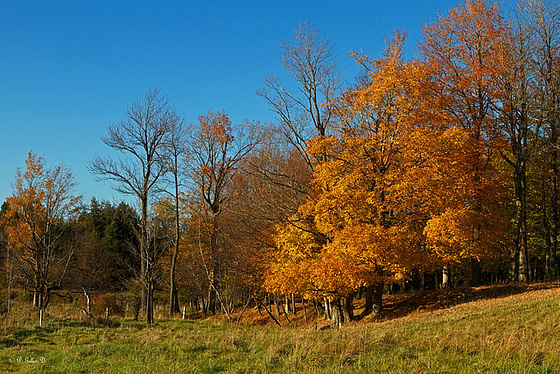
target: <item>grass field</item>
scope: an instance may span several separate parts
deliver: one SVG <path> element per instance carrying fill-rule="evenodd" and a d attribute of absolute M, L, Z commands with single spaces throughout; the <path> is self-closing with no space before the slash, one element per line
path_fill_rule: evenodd
<path fill-rule="evenodd" d="M 34 312 L 21 306 L 16 316 L 3 316 L 0 327 L 0 372 L 89 373 L 361 373 L 560 373 L 560 288 L 552 288 L 521 293 L 516 295 L 475 300 L 437 310 L 412 312 L 398 318 L 378 322 L 366 321 L 349 324 L 340 329 L 320 331 L 310 327 L 289 327 L 241 325 L 237 327 L 218 321 L 207 320 L 189 321 L 175 320 L 158 322 L 151 326 L 129 320 L 114 320 L 110 326 L 48 315 L 42 327 L 38 327 Z"/>

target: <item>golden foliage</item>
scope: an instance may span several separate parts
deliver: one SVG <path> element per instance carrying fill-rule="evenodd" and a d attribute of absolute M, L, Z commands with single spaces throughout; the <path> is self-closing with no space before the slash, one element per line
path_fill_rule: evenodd
<path fill-rule="evenodd" d="M 361 287 L 384 281 L 398 281 L 414 269 L 427 271 L 437 266 L 471 258 L 492 257 L 499 253 L 505 224 L 502 213 L 503 178 L 494 166 L 489 147 L 494 145 L 482 131 L 481 122 L 489 129 L 492 121 L 465 110 L 463 121 L 457 121 L 454 111 L 446 110 L 457 91 L 442 90 L 441 82 L 442 66 L 431 60 L 405 62 L 401 56 L 404 37 L 398 33 L 382 59 L 374 60 L 357 56 L 358 61 L 367 67 L 368 74 L 359 87 L 347 91 L 334 103 L 340 120 L 330 137 L 315 137 L 309 144 L 308 151 L 320 160 L 313 172 L 313 195 L 292 219 L 298 222 L 305 221 L 305 227 L 291 224 L 280 225 L 277 232 L 277 250 L 270 262 L 265 286 L 268 291 L 280 293 L 298 293 L 306 297 L 337 296 L 350 295 Z M 487 78 L 492 72 L 483 69 L 483 73 L 477 72 L 465 73 L 464 78 L 475 85 L 488 85 Z M 479 2 L 468 2 L 469 12 L 482 12 Z M 490 17 L 483 22 L 496 23 L 500 20 Z M 464 90 L 466 83 L 458 84 Z"/>

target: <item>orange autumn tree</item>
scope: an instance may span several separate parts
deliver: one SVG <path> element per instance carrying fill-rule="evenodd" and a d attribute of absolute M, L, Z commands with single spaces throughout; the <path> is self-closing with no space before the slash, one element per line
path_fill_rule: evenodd
<path fill-rule="evenodd" d="M 413 202 L 406 190 L 400 187 L 400 176 L 419 159 L 417 142 L 431 143 L 431 138 L 440 136 L 442 119 L 431 97 L 430 70 L 421 62 L 404 62 L 401 54 L 405 36 L 398 33 L 383 58 L 373 62 L 365 58 L 359 61 L 369 67 L 366 83 L 346 92 L 337 103 L 340 120 L 333 137 L 314 139 L 310 145 L 310 151 L 324 161 L 317 165 L 313 174 L 314 198 L 303 205 L 290 224 L 278 226 L 277 252 L 270 266 L 265 285 L 269 291 L 284 293 L 293 292 L 308 297 L 329 297 L 333 311 L 333 326 L 352 318 L 351 297 L 361 287 L 376 286 L 379 309 L 383 282 L 396 282 L 417 266 L 429 266 L 436 261 L 424 247 L 422 238 L 425 216 L 419 208 L 402 202 Z"/>
<path fill-rule="evenodd" d="M 373 288 L 376 308 L 381 308 L 381 291 L 384 283 L 398 281 L 408 276 L 412 270 L 426 271 L 465 259 L 489 257 L 496 253 L 504 233 L 502 211 L 500 207 L 503 181 L 488 158 L 480 163 L 480 155 L 485 149 L 469 129 L 455 122 L 451 114 L 442 109 L 447 105 L 447 97 L 440 95 L 439 72 L 433 65 L 419 61 L 406 62 L 401 57 L 405 36 L 397 33 L 384 58 L 372 61 L 366 58 L 358 60 L 370 71 L 362 85 L 345 93 L 336 104 L 340 120 L 331 137 L 314 139 L 310 144 L 310 151 L 324 161 L 317 165 L 313 174 L 314 198 L 302 206 L 290 224 L 279 226 L 276 238 L 278 250 L 270 266 L 266 286 L 269 291 L 281 293 L 295 292 L 308 297 L 329 297 L 333 308 L 333 325 L 339 325 L 352 316 L 349 300 L 360 287 Z M 344 314 L 343 303 L 349 310 Z"/>
<path fill-rule="evenodd" d="M 45 160 L 30 151 L 27 161 L 25 173 L 18 169 L 12 195 L 7 200 L 8 210 L 2 218 L 7 235 L 10 254 L 19 284 L 33 294 L 33 305 L 40 310 L 47 307 L 52 291 L 60 288 L 73 254 L 72 245 L 66 242 L 72 218 L 77 212 L 77 207 L 80 197 L 72 195 L 71 191 L 75 184 L 73 175 L 69 169 L 62 165 L 47 169 Z"/>
<path fill-rule="evenodd" d="M 403 171 L 398 187 L 402 193 L 408 195 L 407 203 L 416 206 L 424 215 L 426 220 L 423 232 L 425 247 L 435 256 L 438 266 L 447 266 L 461 263 L 466 260 L 495 258 L 503 254 L 507 224 L 504 214 L 504 177 L 494 167 L 492 163 L 487 163 L 477 168 L 472 168 L 479 159 L 480 150 L 478 143 L 466 129 L 452 125 L 429 143 L 418 143 L 417 152 L 423 155 L 425 160 Z"/>
<path fill-rule="evenodd" d="M 424 40 L 421 46 L 421 51 L 427 64 L 433 69 L 437 88 L 436 92 L 445 111 L 453 125 L 467 132 L 471 138 L 466 144 L 468 164 L 464 165 L 465 178 L 460 178 L 472 189 L 466 195 L 462 194 L 454 209 L 443 212 L 431 222 L 426 232 L 430 243 L 436 248 L 445 247 L 456 247 L 454 260 L 471 258 L 472 262 L 471 285 L 477 285 L 481 282 L 480 259 L 492 254 L 484 232 L 496 232 L 497 227 L 488 231 L 484 227 L 497 226 L 491 222 L 503 222 L 501 208 L 495 198 L 499 198 L 499 176 L 494 164 L 496 151 L 505 145 L 499 134 L 499 99 L 501 95 L 499 77 L 502 72 L 503 60 L 506 56 L 506 28 L 497 4 L 481 0 L 467 0 L 465 4 L 450 10 L 448 15 L 429 25 L 424 30 Z M 459 231 L 467 236 L 459 240 Z M 467 235 L 465 224 L 472 228 Z"/>

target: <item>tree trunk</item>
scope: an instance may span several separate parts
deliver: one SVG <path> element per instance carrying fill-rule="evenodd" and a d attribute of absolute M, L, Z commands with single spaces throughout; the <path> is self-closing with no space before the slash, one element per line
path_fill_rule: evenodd
<path fill-rule="evenodd" d="M 442 289 L 446 289 L 450 287 L 450 270 L 448 266 L 444 266 L 442 270 L 442 280 L 441 287 Z"/>
<path fill-rule="evenodd" d="M 36 289 L 33 294 L 33 305 L 36 309 L 41 310 L 42 310 L 46 309 L 49 298 L 50 292 L 45 285 L 39 285 Z"/>
<path fill-rule="evenodd" d="M 516 160 L 514 171 L 515 197 L 516 209 L 515 223 L 514 250 L 516 255 L 518 255 L 518 273 L 519 281 L 524 282 L 529 281 L 529 269 L 527 247 L 527 233 L 526 210 L 526 179 L 525 164 L 523 160 Z M 522 154 L 516 157 L 521 158 Z"/>
<path fill-rule="evenodd" d="M 280 319 L 280 315 L 281 315 L 278 299 L 278 297 L 275 297 L 274 302 L 276 313 L 277 318 Z"/>
<path fill-rule="evenodd" d="M 171 318 L 175 313 L 179 313 L 180 311 L 178 299 L 178 294 L 176 286 L 174 280 L 170 288 L 170 292 L 169 313 Z"/>
<path fill-rule="evenodd" d="M 551 259 L 555 259 L 553 261 L 554 277 L 556 277 L 557 271 L 556 256 L 558 245 L 558 231 L 560 214 L 559 213 L 559 204 L 558 200 L 559 196 L 558 177 L 559 170 L 558 169 L 558 154 L 557 150 L 558 138 L 557 132 L 558 132 L 557 124 L 555 120 L 553 120 L 554 124 L 552 126 L 553 129 L 552 134 L 553 145 L 552 150 L 552 176 L 553 188 L 551 202 L 552 217 L 551 238 Z"/>
<path fill-rule="evenodd" d="M 542 223 L 544 230 L 544 234 L 546 246 L 546 266 L 545 270 L 546 274 L 546 278 L 549 280 L 554 280 L 556 277 L 556 260 L 555 251 L 553 247 L 553 242 L 551 224 L 549 216 L 546 206 L 542 206 L 541 209 L 542 219 Z M 544 202 L 548 201 L 548 196 L 546 192 L 546 188 L 544 178 L 541 181 L 540 189 L 542 194 L 540 199 Z"/>
<path fill-rule="evenodd" d="M 382 311 L 382 299 L 384 284 L 383 282 L 379 282 L 372 285 L 367 286 L 365 292 L 366 290 L 366 294 L 365 307 L 363 312 L 362 312 L 360 317 L 362 318 L 372 313 L 377 313 Z"/>
<path fill-rule="evenodd" d="M 344 319 L 344 314 L 340 299 L 335 299 L 330 302 L 331 310 L 331 327 L 336 328 L 338 328 L 342 326 L 345 320 Z"/>
<path fill-rule="evenodd" d="M 217 300 L 215 287 L 214 282 L 215 282 L 214 269 L 211 269 L 209 273 L 209 282 L 207 299 L 208 311 L 214 314 L 216 313 L 217 307 Z"/>
<path fill-rule="evenodd" d="M 481 267 L 480 262 L 479 260 L 475 258 L 471 258 L 471 281 L 470 283 L 471 287 L 475 287 L 480 286 L 481 282 Z"/>
<path fill-rule="evenodd" d="M 349 296 L 342 299 L 343 305 L 343 312 L 344 320 L 345 322 L 349 322 L 354 320 L 354 316 L 353 297 Z"/>
<path fill-rule="evenodd" d="M 519 248 L 514 246 L 510 255 L 510 264 L 509 277 L 511 282 L 518 282 L 519 278 Z"/>
<path fill-rule="evenodd" d="M 42 266 L 42 253 L 36 253 L 35 256 L 34 281 L 34 287 L 35 289 L 33 293 L 33 306 L 39 310 L 44 309 L 44 305 L 43 305 L 45 293 L 45 288 L 41 270 Z"/>
<path fill-rule="evenodd" d="M 314 299 L 312 302 L 314 307 L 314 311 L 316 316 L 319 317 L 325 314 L 325 311 L 321 303 Z"/>
<path fill-rule="evenodd" d="M 141 198 L 141 218 L 140 237 L 139 241 L 140 245 L 139 249 L 141 257 L 141 271 L 140 278 L 143 283 L 141 290 L 141 305 L 142 311 L 147 313 L 147 305 L 149 296 L 148 287 L 148 274 L 150 265 L 149 260 L 149 240 L 147 227 L 148 225 L 147 214 L 147 205 L 148 207 L 147 195 L 143 195 Z"/>
<path fill-rule="evenodd" d="M 278 320 L 274 316 L 266 306 L 265 304 L 261 302 L 258 298 L 254 297 L 254 298 L 257 302 L 258 303 L 264 308 L 267 313 L 274 321 L 278 326 L 282 326 L 281 325 Z M 270 305 L 269 306 L 270 308 Z"/>
<path fill-rule="evenodd" d="M 525 247 L 521 247 L 519 253 L 519 281 L 522 282 L 528 282 L 530 279 L 530 275 L 527 248 Z"/>
<path fill-rule="evenodd" d="M 179 199 L 178 180 L 177 173 L 174 174 L 175 180 L 175 237 L 174 250 L 171 261 L 170 278 L 170 293 L 169 308 L 169 312 L 170 318 L 176 313 L 181 312 L 179 307 L 177 289 L 175 281 L 175 272 L 179 249 L 180 233 L 179 210 Z"/>
<path fill-rule="evenodd" d="M 151 325 L 154 321 L 154 293 L 153 295 L 154 289 L 154 283 L 152 279 L 151 278 L 148 282 L 147 290 L 146 311 L 146 322 Z"/>
<path fill-rule="evenodd" d="M 41 291 L 37 290 L 38 291 L 34 291 L 33 296 L 33 305 L 36 309 L 40 310 L 44 309 L 44 295 Z"/>

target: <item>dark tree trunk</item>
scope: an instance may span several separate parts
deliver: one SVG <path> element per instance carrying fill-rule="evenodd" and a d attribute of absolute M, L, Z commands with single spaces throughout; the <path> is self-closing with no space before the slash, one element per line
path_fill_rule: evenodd
<path fill-rule="evenodd" d="M 177 289 L 175 279 L 175 272 L 179 249 L 180 233 L 179 210 L 179 201 L 178 178 L 177 173 L 174 174 L 175 180 L 175 235 L 174 250 L 171 261 L 170 278 L 170 292 L 169 309 L 169 313 L 171 317 L 176 313 L 180 312 Z"/>
<path fill-rule="evenodd" d="M 151 325 L 154 321 L 154 283 L 152 279 L 151 278 L 148 282 L 147 292 L 146 309 L 146 322 Z"/>
<path fill-rule="evenodd" d="M 141 295 L 141 304 L 142 312 L 147 312 L 147 306 L 149 295 L 148 288 L 149 248 L 149 240 L 147 230 L 147 207 L 148 203 L 147 200 L 147 196 L 143 195 L 141 199 L 141 219 L 140 236 L 139 240 L 140 246 L 139 252 L 140 252 L 141 271 L 140 278 L 142 282 Z"/>
<path fill-rule="evenodd" d="M 362 312 L 360 317 L 362 318 L 372 313 L 377 313 L 382 311 L 382 299 L 384 284 L 383 282 L 379 282 L 372 285 L 367 286 L 365 292 L 366 290 L 366 294 L 365 307 L 363 312 Z"/>
<path fill-rule="evenodd" d="M 314 299 L 313 302 L 313 303 L 315 314 L 318 318 L 319 317 L 325 314 L 325 311 L 323 307 L 322 303 L 321 303 Z"/>
<path fill-rule="evenodd" d="M 470 283 L 471 287 L 475 287 L 480 286 L 481 282 L 481 265 L 479 260 L 475 258 L 471 258 L 471 281 Z"/>
<path fill-rule="evenodd" d="M 556 260 L 555 251 L 553 247 L 552 229 L 551 227 L 550 216 L 547 210 L 547 206 L 542 206 L 541 209 L 542 219 L 542 223 L 544 230 L 544 234 L 546 246 L 546 266 L 545 270 L 547 279 L 550 280 L 554 280 L 556 277 Z M 542 195 L 541 196 L 541 200 L 544 202 L 548 201 L 549 198 L 546 192 L 546 187 L 544 179 L 542 179 L 540 187 Z"/>
<path fill-rule="evenodd" d="M 529 269 L 527 247 L 527 231 L 526 208 L 526 179 L 525 162 L 522 160 L 516 160 L 514 171 L 515 197 L 516 208 L 514 246 L 515 255 L 518 256 L 518 272 L 517 272 L 519 281 L 524 282 L 529 281 Z M 522 154 L 516 157 L 521 158 Z"/>
<path fill-rule="evenodd" d="M 353 297 L 349 296 L 342 299 L 343 305 L 343 310 L 344 322 L 349 322 L 354 320 L 354 314 Z"/>
<path fill-rule="evenodd" d="M 280 319 L 281 311 L 280 313 L 280 308 L 278 300 L 278 297 L 275 297 L 274 302 L 275 309 L 276 313 L 276 317 L 279 319 Z"/>
<path fill-rule="evenodd" d="M 208 305 L 207 309 L 209 313 L 211 313 L 215 314 L 217 310 L 217 301 L 216 292 L 214 288 L 215 279 L 214 276 L 214 270 L 210 270 L 209 279 L 208 293 L 207 298 L 207 305 Z"/>
<path fill-rule="evenodd" d="M 559 212 L 559 204 L 558 200 L 559 196 L 558 177 L 559 170 L 558 169 L 558 158 L 557 146 L 559 137 L 557 134 L 558 130 L 556 120 L 553 120 L 554 124 L 552 125 L 553 131 L 552 168 L 552 178 L 553 186 L 551 202 L 552 217 L 551 238 L 551 258 L 554 271 L 552 276 L 556 278 L 557 272 L 556 256 L 558 245 L 558 231 L 560 215 Z"/>
<path fill-rule="evenodd" d="M 169 310 L 170 316 L 172 316 L 176 313 L 180 312 L 177 289 L 175 284 L 174 281 L 172 285 L 170 288 L 170 299 Z"/>

